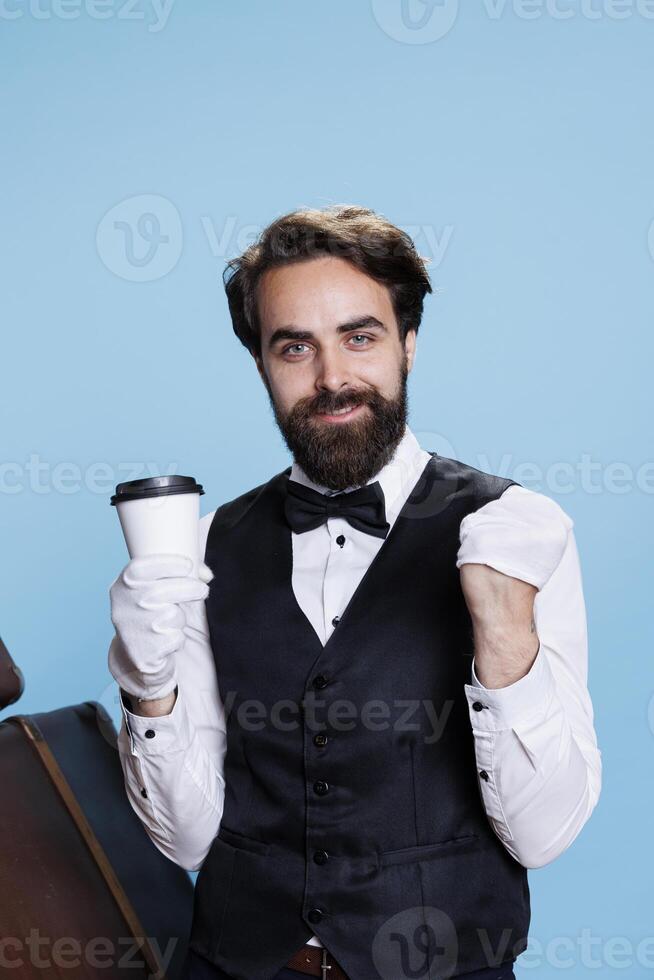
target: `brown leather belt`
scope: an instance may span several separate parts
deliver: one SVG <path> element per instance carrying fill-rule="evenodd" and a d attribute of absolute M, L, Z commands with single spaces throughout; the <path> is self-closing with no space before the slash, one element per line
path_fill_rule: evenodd
<path fill-rule="evenodd" d="M 309 975 L 319 977 L 323 980 L 350 980 L 326 948 L 309 944 L 305 944 L 286 964 L 287 968 Z"/>

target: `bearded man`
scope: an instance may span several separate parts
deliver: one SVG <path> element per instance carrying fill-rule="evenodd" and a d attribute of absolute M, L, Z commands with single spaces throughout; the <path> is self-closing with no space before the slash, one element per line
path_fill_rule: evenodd
<path fill-rule="evenodd" d="M 187 870 L 199 870 L 186 977 L 221 980 L 288 980 L 310 976 L 341 980 L 464 977 L 468 980 L 505 980 L 514 976 L 512 964 L 527 944 L 530 910 L 527 871 L 550 863 L 575 840 L 600 796 L 601 764 L 587 682 L 586 619 L 573 521 L 553 499 L 420 446 L 408 425 L 407 387 L 430 277 L 409 236 L 383 217 L 359 206 L 341 206 L 282 215 L 226 270 L 225 283 L 234 332 L 254 360 L 293 464 L 209 513 L 200 522 L 201 565 L 197 577 L 185 556 L 163 555 L 131 560 L 110 588 L 115 635 L 109 653 L 109 668 L 121 687 L 123 720 L 118 743 L 129 799 L 158 849 Z"/>

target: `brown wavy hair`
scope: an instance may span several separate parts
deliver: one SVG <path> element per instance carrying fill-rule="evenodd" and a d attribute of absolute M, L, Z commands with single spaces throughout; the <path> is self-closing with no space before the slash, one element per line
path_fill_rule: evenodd
<path fill-rule="evenodd" d="M 428 260 L 419 255 L 410 236 L 380 215 L 368 209 L 352 205 L 335 205 L 322 209 L 301 209 L 280 216 L 264 229 L 257 240 L 239 256 L 229 261 L 223 276 L 234 333 L 253 356 L 261 357 L 260 325 L 258 321 L 256 297 L 258 283 L 265 272 L 271 268 L 331 255 L 348 261 L 365 274 L 388 287 L 403 342 L 409 330 L 418 331 L 422 316 L 424 295 L 432 290 L 426 267 Z"/>

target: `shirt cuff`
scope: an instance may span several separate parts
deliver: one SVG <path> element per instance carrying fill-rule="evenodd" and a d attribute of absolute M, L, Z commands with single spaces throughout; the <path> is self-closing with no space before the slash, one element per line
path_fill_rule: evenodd
<path fill-rule="evenodd" d="M 472 665 L 472 683 L 464 685 L 468 703 L 472 727 L 478 731 L 495 732 L 514 728 L 527 719 L 533 721 L 534 715 L 541 715 L 546 712 L 554 693 L 554 680 L 550 666 L 543 648 L 540 643 L 536 657 L 529 671 L 521 678 L 506 687 L 495 689 L 486 688 L 479 680 L 474 669 L 474 658 Z"/>
<path fill-rule="evenodd" d="M 191 742 L 192 735 L 189 717 L 178 686 L 176 699 L 170 714 L 154 717 L 148 717 L 136 714 L 129 710 L 124 700 L 125 696 L 121 689 L 119 700 L 127 732 L 129 736 L 132 755 L 161 755 L 186 750 Z"/>

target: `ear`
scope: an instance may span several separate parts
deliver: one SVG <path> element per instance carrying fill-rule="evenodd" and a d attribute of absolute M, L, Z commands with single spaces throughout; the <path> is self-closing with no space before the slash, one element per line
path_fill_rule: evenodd
<path fill-rule="evenodd" d="M 417 334 L 416 330 L 413 329 L 408 331 L 404 342 L 404 346 L 407 359 L 407 371 L 410 372 L 412 368 L 416 352 Z"/>

